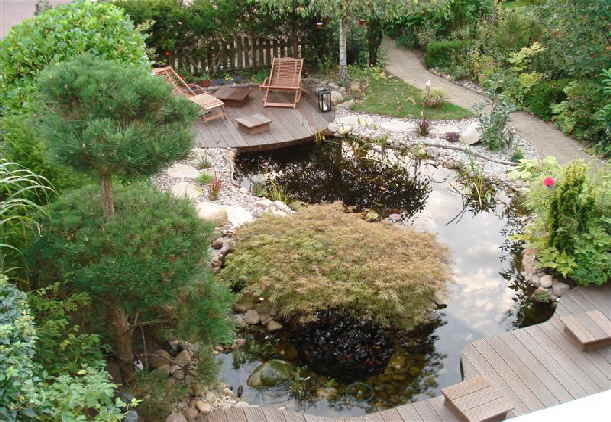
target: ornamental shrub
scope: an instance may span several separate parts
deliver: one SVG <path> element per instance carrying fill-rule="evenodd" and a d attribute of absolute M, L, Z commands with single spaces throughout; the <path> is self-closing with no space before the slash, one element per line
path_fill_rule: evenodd
<path fill-rule="evenodd" d="M 454 40 L 446 40 L 442 41 L 435 41 L 428 44 L 425 51 L 424 61 L 427 67 L 432 68 L 447 68 L 457 61 L 457 56 L 464 56 L 469 46 L 468 41 Z"/>
<path fill-rule="evenodd" d="M 527 205 L 537 215 L 521 238 L 527 241 L 529 247 L 536 249 L 539 266 L 548 269 L 581 285 L 603 285 L 611 279 L 611 259 L 609 255 L 611 248 L 611 226 L 609 219 L 611 208 L 611 176 L 608 167 L 597 171 L 590 169 L 582 161 L 576 161 L 561 169 L 554 160 L 547 159 L 540 162 L 523 160 L 513 175 L 530 182 Z"/>
<path fill-rule="evenodd" d="M 450 278 L 447 249 L 436 241 L 434 235 L 406 229 L 399 230 L 384 223 L 367 223 L 357 214 L 345 213 L 339 203 L 311 206 L 287 217 L 264 216 L 250 224 L 240 227 L 236 233 L 236 249 L 227 258 L 225 266 L 220 273 L 221 279 L 247 296 L 262 298 L 289 320 L 311 320 L 318 310 L 339 309 L 360 319 L 369 318 L 382 325 L 409 329 L 429 318 L 428 312 L 434 308 L 433 296 L 436 291 L 443 289 Z"/>
<path fill-rule="evenodd" d="M 566 79 L 561 80 L 553 81 L 542 81 L 532 87 L 532 88 L 525 98 L 524 103 L 528 110 L 540 118 L 547 121 L 552 120 L 553 114 L 551 106 L 560 103 L 567 98 L 564 89 L 570 81 Z"/>

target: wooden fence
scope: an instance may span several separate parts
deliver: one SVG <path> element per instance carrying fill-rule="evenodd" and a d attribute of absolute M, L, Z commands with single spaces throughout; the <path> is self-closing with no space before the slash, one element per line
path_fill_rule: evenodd
<path fill-rule="evenodd" d="M 201 40 L 197 47 L 184 51 L 180 51 L 168 57 L 168 61 L 181 72 L 194 75 L 213 74 L 249 69 L 270 67 L 273 57 L 302 57 L 303 44 L 301 40 L 288 37 L 282 38 L 260 38 L 244 36 L 240 36 L 231 40 L 223 41 L 218 40 L 208 41 Z"/>

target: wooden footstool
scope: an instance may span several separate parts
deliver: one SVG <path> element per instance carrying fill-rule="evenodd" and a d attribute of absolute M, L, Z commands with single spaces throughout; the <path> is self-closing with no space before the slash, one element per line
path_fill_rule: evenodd
<path fill-rule="evenodd" d="M 224 110 L 224 102 L 211 95 L 206 93 L 202 93 L 188 98 L 193 102 L 199 105 L 206 113 L 202 116 L 202 120 L 208 121 L 220 118 L 226 118 Z"/>
<path fill-rule="evenodd" d="M 611 321 L 600 311 L 595 310 L 587 312 L 566 316 L 560 318 L 565 326 L 565 331 L 575 339 L 579 344 L 583 351 L 590 351 L 602 347 L 611 346 Z"/>
<path fill-rule="evenodd" d="M 272 120 L 261 114 L 258 113 L 253 115 L 244 117 L 236 118 L 236 122 L 249 134 L 256 134 L 265 132 L 269 131 Z"/>
<path fill-rule="evenodd" d="M 248 102 L 250 93 L 254 89 L 249 86 L 241 86 L 237 87 L 225 86 L 218 89 L 215 93 L 215 97 L 225 102 L 226 105 L 231 106 L 240 107 L 244 105 Z"/>
<path fill-rule="evenodd" d="M 462 420 L 469 422 L 492 422 L 501 421 L 505 419 L 508 412 L 512 410 L 513 406 L 504 396 L 501 391 L 491 385 L 487 379 L 483 377 L 475 377 L 441 390 L 445 398 L 446 405 Z"/>

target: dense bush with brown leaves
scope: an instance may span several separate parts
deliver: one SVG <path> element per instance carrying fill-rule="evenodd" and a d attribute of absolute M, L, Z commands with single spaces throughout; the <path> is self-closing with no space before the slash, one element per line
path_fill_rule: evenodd
<path fill-rule="evenodd" d="M 234 252 L 228 256 L 225 267 L 220 273 L 222 279 L 247 295 L 264 298 L 286 319 L 312 320 L 315 311 L 326 309 L 341 309 L 359 318 L 370 318 L 384 326 L 410 328 L 427 319 L 429 311 L 434 308 L 433 296 L 436 291 L 443 288 L 450 277 L 447 249 L 435 240 L 433 235 L 395 227 L 385 223 L 367 223 L 357 214 L 344 213 L 341 203 L 308 207 L 288 217 L 265 216 L 239 229 L 236 234 L 237 245 Z"/>

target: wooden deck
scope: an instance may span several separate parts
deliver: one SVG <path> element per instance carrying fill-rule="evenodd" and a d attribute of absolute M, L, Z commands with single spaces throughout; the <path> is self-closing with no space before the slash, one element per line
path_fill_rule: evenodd
<path fill-rule="evenodd" d="M 553 316 L 549 321 L 533 326 L 478 340 L 466 347 L 462 355 L 463 372 L 466 379 L 483 375 L 504 394 L 515 406 L 509 417 L 521 415 L 611 389 L 611 346 L 596 351 L 583 352 L 579 344 L 565 332 L 561 317 L 597 309 L 611 319 L 611 287 L 599 288 L 575 288 L 562 297 Z M 349 417 L 337 419 L 320 417 L 268 408 L 253 407 L 218 410 L 200 417 L 199 422 L 447 422 L 460 421 L 445 404 L 443 396 L 432 398 L 360 417 Z"/>
<path fill-rule="evenodd" d="M 320 113 L 313 94 L 308 92 L 304 92 L 301 100 L 295 109 L 289 108 L 264 108 L 262 102 L 262 92 L 258 89 L 254 89 L 251 93 L 249 102 L 240 108 L 225 104 L 226 121 L 221 119 L 213 121 L 196 123 L 196 142 L 203 148 L 235 148 L 239 150 L 261 150 L 277 148 L 299 143 L 313 139 L 316 134 L 327 129 L 329 123 L 334 120 L 334 112 Z M 250 116 L 258 113 L 262 114 L 272 120 L 269 132 L 254 134 L 249 134 L 239 128 L 235 120 L 237 118 Z"/>

